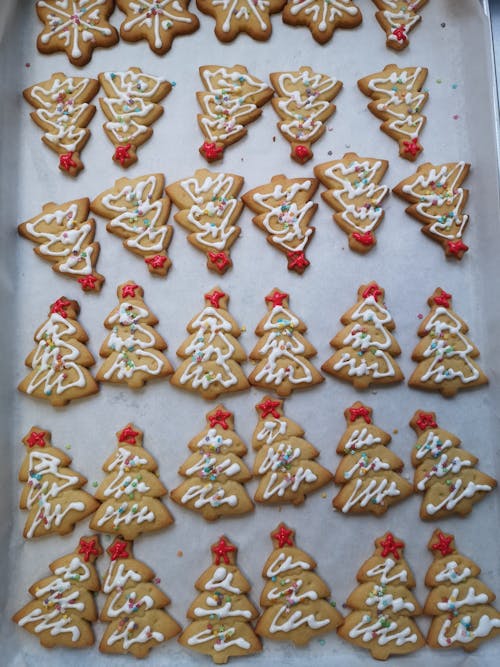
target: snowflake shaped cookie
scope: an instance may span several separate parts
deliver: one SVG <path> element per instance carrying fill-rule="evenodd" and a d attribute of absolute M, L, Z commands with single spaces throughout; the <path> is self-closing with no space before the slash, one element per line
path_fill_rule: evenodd
<path fill-rule="evenodd" d="M 264 41 L 270 37 L 272 30 L 270 15 L 281 11 L 287 0 L 196 0 L 197 7 L 202 12 L 213 17 L 216 21 L 215 33 L 218 39 L 223 42 L 229 42 L 234 40 L 240 32 L 245 32 L 254 39 Z"/>

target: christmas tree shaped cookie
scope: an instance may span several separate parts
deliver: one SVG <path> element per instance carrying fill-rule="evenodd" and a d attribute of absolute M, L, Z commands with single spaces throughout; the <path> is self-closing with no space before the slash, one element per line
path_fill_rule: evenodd
<path fill-rule="evenodd" d="M 56 300 L 50 307 L 48 318 L 36 331 L 34 337 L 37 346 L 26 358 L 25 363 L 31 370 L 25 379 L 19 384 L 18 389 L 26 394 L 49 401 L 55 406 L 65 405 L 72 400 L 93 394 L 98 391 L 98 385 L 88 370 L 96 362 L 85 344 L 89 338 L 77 320 L 80 308 L 77 302 L 63 296 Z"/>
<path fill-rule="evenodd" d="M 38 637 L 41 645 L 47 648 L 58 646 L 72 648 L 85 648 L 94 644 L 95 640 L 92 625 L 98 618 L 94 595 L 100 587 L 98 574 L 94 564 L 96 559 L 102 552 L 97 536 L 81 537 L 74 551 L 53 561 L 50 565 L 51 575 L 35 582 L 28 591 L 34 598 L 13 616 L 13 621 L 31 633 Z"/>
<path fill-rule="evenodd" d="M 423 149 L 419 141 L 419 137 L 427 119 L 421 112 L 428 99 L 428 92 L 423 92 L 422 88 L 426 79 L 428 71 L 425 67 L 412 67 L 400 68 L 393 64 L 387 66 L 380 72 L 366 76 L 357 82 L 361 92 L 372 99 L 367 108 L 378 118 L 383 121 L 380 129 L 399 143 L 399 156 L 412 162 L 416 159 Z"/>
<path fill-rule="evenodd" d="M 128 70 L 120 72 L 107 72 L 99 74 L 99 81 L 106 96 L 99 99 L 102 110 L 107 119 L 103 126 L 105 133 L 115 148 L 113 160 L 126 169 L 137 161 L 137 149 L 150 138 L 153 133 L 151 126 L 163 113 L 163 108 L 159 103 L 170 93 L 172 86 L 165 78 L 143 73 L 139 67 L 132 67 Z"/>
<path fill-rule="evenodd" d="M 263 503 L 290 503 L 298 505 L 304 502 L 306 495 L 321 488 L 331 481 L 332 475 L 328 470 L 315 461 L 320 452 L 314 446 L 303 438 L 304 431 L 297 423 L 284 416 L 283 401 L 266 396 L 256 407 L 259 419 L 253 434 L 252 444 L 256 452 L 253 474 L 260 477 L 259 484 L 255 494 L 255 501 Z"/>
<path fill-rule="evenodd" d="M 314 169 L 314 173 L 327 190 L 321 193 L 323 200 L 335 211 L 333 218 L 336 224 L 348 235 L 350 249 L 360 253 L 366 253 L 376 245 L 375 231 L 383 221 L 384 213 L 381 203 L 388 193 L 389 187 L 379 184 L 388 168 L 388 161 L 379 159 L 359 157 L 356 153 L 346 153 L 341 159 L 318 165 Z"/>
<path fill-rule="evenodd" d="M 460 260 L 469 248 L 461 241 L 470 217 L 462 212 L 468 200 L 468 190 L 463 189 L 461 185 L 468 175 L 470 165 L 462 161 L 436 165 L 426 163 L 420 166 L 415 174 L 405 179 L 393 188 L 393 192 L 411 204 L 406 209 L 407 213 L 423 224 L 421 231 L 442 246 L 446 256 Z"/>
<path fill-rule="evenodd" d="M 325 123 L 336 110 L 335 105 L 331 102 L 339 93 L 343 84 L 335 78 L 314 72 L 310 67 L 302 67 L 299 71 L 278 72 L 270 74 L 271 82 L 277 95 L 271 99 L 275 111 L 281 119 L 277 126 L 281 134 L 291 145 L 290 158 L 302 165 L 313 157 L 311 146 L 323 135 L 326 129 Z"/>
<path fill-rule="evenodd" d="M 195 32 L 199 27 L 199 21 L 196 15 L 188 11 L 189 0 L 117 0 L 117 6 L 127 15 L 120 27 L 120 35 L 123 40 L 133 42 L 144 40 L 148 42 L 150 49 L 158 55 L 163 55 L 169 51 L 175 37 Z"/>
<path fill-rule="evenodd" d="M 307 26 L 313 37 L 318 43 L 323 44 L 331 39 L 335 30 L 339 28 L 349 29 L 358 26 L 362 20 L 362 15 L 360 10 L 353 0 L 288 0 L 283 12 L 283 21 L 287 24 L 294 26 Z"/>
<path fill-rule="evenodd" d="M 87 127 L 94 115 L 96 109 L 95 105 L 89 103 L 97 93 L 99 86 L 98 80 L 81 77 L 68 77 L 63 73 L 59 72 L 52 75 L 50 79 L 31 86 L 23 91 L 23 97 L 36 109 L 30 115 L 33 120 L 43 131 L 42 141 L 59 156 L 59 168 L 72 176 L 76 176 L 83 168 L 83 164 L 80 159 L 80 153 L 90 137 L 90 132 Z"/>
<path fill-rule="evenodd" d="M 438 426 L 435 413 L 417 410 L 409 424 L 415 430 L 418 440 L 412 451 L 412 463 L 415 468 L 414 485 L 415 491 L 424 494 L 419 515 L 424 519 L 439 519 L 448 517 L 455 513 L 464 516 L 470 513 L 474 504 L 481 500 L 496 487 L 496 480 L 477 469 L 478 458 L 460 447 L 460 438 Z"/>
<path fill-rule="evenodd" d="M 234 430 L 234 416 L 221 404 L 206 414 L 207 426 L 191 440 L 188 446 L 192 453 L 179 469 L 179 474 L 187 478 L 171 494 L 172 500 L 191 510 L 200 512 L 205 519 L 211 521 L 223 516 L 239 515 L 253 510 L 253 504 L 243 484 L 253 477 L 241 457 L 247 453 L 247 448 Z"/>
<path fill-rule="evenodd" d="M 168 493 L 156 473 L 158 466 L 155 460 L 143 447 L 143 433 L 132 424 L 128 424 L 123 429 L 117 432 L 117 449 L 106 460 L 103 466 L 106 477 L 97 488 L 95 495 L 102 503 L 92 518 L 90 524 L 92 529 L 105 533 L 116 534 L 119 530 L 125 539 L 132 540 L 142 533 L 160 530 L 170 525 L 174 520 L 160 499 Z"/>
<path fill-rule="evenodd" d="M 340 379 L 351 382 L 356 389 L 366 389 L 372 384 L 387 384 L 401 381 L 405 378 L 394 358 L 400 354 L 400 347 L 392 333 L 395 327 L 394 321 L 384 302 L 384 291 L 375 281 L 358 288 L 358 302 L 341 316 L 340 320 L 344 327 L 329 343 L 337 350 L 322 366 L 322 370 Z"/>
<path fill-rule="evenodd" d="M 241 33 L 246 33 L 255 40 L 262 41 L 269 39 L 272 29 L 270 15 L 281 11 L 287 0 L 267 0 L 263 2 L 256 2 L 249 0 L 196 0 L 197 8 L 205 14 L 213 17 L 217 23 L 214 29 L 216 37 L 222 42 L 231 42 Z"/>
<path fill-rule="evenodd" d="M 265 298 L 268 311 L 258 324 L 255 333 L 261 337 L 250 354 L 250 358 L 258 362 L 249 377 L 250 384 L 268 390 L 273 390 L 281 396 L 287 396 L 296 389 L 309 388 L 324 381 L 323 377 L 310 362 L 309 358 L 316 355 L 316 349 L 303 336 L 307 329 L 306 324 L 291 312 L 288 305 L 288 295 L 275 287 Z"/>
<path fill-rule="evenodd" d="M 474 361 L 479 355 L 479 349 L 467 338 L 468 326 L 451 308 L 452 295 L 438 287 L 427 301 L 431 310 L 421 323 L 417 334 L 422 338 L 412 353 L 412 359 L 418 363 L 409 381 L 410 386 L 430 391 L 439 391 L 446 397 L 453 396 L 460 390 L 476 387 L 488 383 L 488 378 Z"/>
<path fill-rule="evenodd" d="M 495 599 L 495 595 L 482 581 L 477 578 L 481 571 L 476 563 L 463 555 L 457 550 L 453 535 L 447 535 L 436 529 L 427 547 L 433 554 L 434 560 L 427 572 L 425 579 L 426 586 L 432 588 L 424 605 L 424 613 L 433 616 L 427 636 L 427 643 L 433 648 L 461 648 L 468 652 L 475 650 L 482 642 L 500 635 L 500 613 L 491 604 Z"/>
<path fill-rule="evenodd" d="M 60 51 L 66 52 L 68 58 L 72 64 L 78 67 L 82 67 L 90 61 L 94 47 L 109 47 L 115 45 L 119 40 L 118 31 L 107 21 L 114 9 L 114 0 L 37 0 L 35 4 L 38 16 L 45 26 L 38 36 L 37 43 L 37 50 L 45 55 Z"/>
<path fill-rule="evenodd" d="M 20 501 L 20 508 L 28 512 L 23 535 L 27 539 L 53 534 L 65 535 L 73 530 L 75 524 L 92 514 L 99 507 L 99 502 L 81 488 L 88 482 L 86 478 L 70 468 L 71 458 L 62 450 L 51 446 L 51 432 L 33 426 L 23 439 L 26 451 L 19 473 L 19 481 L 25 482 Z"/>
<path fill-rule="evenodd" d="M 92 201 L 91 208 L 93 212 L 109 220 L 106 226 L 107 231 L 123 239 L 123 247 L 143 259 L 150 273 L 154 275 L 165 276 L 171 265 L 167 252 L 172 236 L 172 228 L 167 222 L 170 211 L 170 199 L 164 195 L 164 174 L 150 174 L 132 179 L 124 178 L 118 179 L 113 187 L 105 191 Z"/>
<path fill-rule="evenodd" d="M 246 125 L 257 119 L 262 113 L 261 107 L 273 96 L 273 90 L 260 80 L 250 75 L 245 67 L 237 65 L 233 67 L 213 66 L 204 66 L 199 69 L 200 75 L 205 91 L 197 93 L 197 99 L 202 111 L 197 117 L 198 123 L 205 140 L 199 150 L 201 155 L 209 162 L 220 160 L 226 147 L 238 141 L 247 134 Z M 233 5 L 239 0 L 231 0 Z M 251 3 L 253 11 L 255 5 Z"/>
<path fill-rule="evenodd" d="M 288 269 L 302 274 L 310 263 L 305 254 L 305 250 L 312 238 L 315 228 L 310 223 L 319 206 L 311 201 L 318 186 L 317 180 L 312 178 L 308 179 L 303 178 L 289 179 L 283 175 L 277 175 L 272 178 L 270 183 L 258 187 L 244 194 L 243 199 L 244 203 L 256 214 L 253 218 L 253 222 L 265 233 L 268 242 L 286 255 L 288 263 Z"/>
<path fill-rule="evenodd" d="M 198 392 L 204 398 L 210 400 L 216 398 L 222 393 L 246 390 L 249 386 L 240 365 L 246 358 L 246 354 L 237 339 L 241 334 L 241 329 L 227 310 L 228 295 L 216 287 L 204 295 L 205 307 L 186 326 L 190 335 L 177 351 L 177 355 L 184 360 L 171 378 L 171 383 L 180 388 Z"/>
<path fill-rule="evenodd" d="M 102 591 L 107 597 L 99 619 L 107 624 L 98 649 L 103 653 L 118 654 L 131 654 L 136 658 L 145 658 L 150 650 L 178 634 L 182 629 L 164 609 L 171 601 L 156 585 L 155 573 L 144 563 L 133 557 L 133 543 L 117 536 L 107 550 L 110 557 L 110 564 L 103 580 Z"/>
<path fill-rule="evenodd" d="M 168 345 L 153 327 L 159 322 L 143 301 L 143 289 L 132 281 L 128 281 L 117 288 L 119 304 L 108 316 L 103 324 L 111 331 L 101 346 L 100 355 L 105 359 L 97 374 L 97 378 L 104 382 L 127 384 L 132 388 L 139 388 L 150 379 L 166 377 L 173 372 L 173 368 L 162 352 Z"/>
<path fill-rule="evenodd" d="M 316 563 L 313 558 L 294 545 L 294 531 L 288 527 L 282 522 L 271 534 L 274 549 L 264 565 L 263 576 L 267 581 L 261 594 L 260 605 L 264 610 L 257 623 L 256 632 L 262 637 L 272 640 L 293 642 L 297 646 L 304 645 L 317 636 L 335 630 L 342 622 L 342 617 L 335 607 L 335 603 L 330 601 L 330 590 L 324 581 L 315 573 Z"/>
<path fill-rule="evenodd" d="M 185 647 L 205 655 L 209 655 L 215 664 L 225 664 L 230 657 L 251 655 L 262 649 L 261 642 L 254 632 L 251 622 L 257 618 L 258 612 L 248 598 L 250 585 L 237 566 L 236 559 L 237 548 L 225 536 L 221 536 L 218 541 L 211 546 L 213 557 L 213 564 L 205 570 L 195 583 L 195 587 L 200 593 L 192 603 L 187 613 L 190 623 L 179 638 L 179 642 Z"/>
<path fill-rule="evenodd" d="M 373 0 L 378 9 L 375 15 L 378 22 L 386 34 L 386 43 L 387 47 L 399 51 L 405 49 L 409 44 L 408 34 L 412 31 L 421 20 L 421 16 L 417 13 L 429 0 L 414 0 L 410 2 L 407 0 Z"/>
<path fill-rule="evenodd" d="M 399 474 L 403 468 L 403 461 L 386 447 L 391 441 L 390 435 L 372 423 L 372 409 L 358 401 L 344 411 L 347 427 L 337 447 L 337 453 L 343 457 L 335 473 L 335 483 L 343 486 L 333 501 L 333 506 L 344 513 L 354 513 L 371 512 L 377 515 L 385 513 L 390 506 L 410 496 L 413 490 L 412 485 Z"/>
<path fill-rule="evenodd" d="M 44 205 L 40 214 L 17 226 L 20 235 L 38 245 L 33 249 L 37 255 L 52 263 L 52 267 L 55 272 L 77 280 L 84 291 L 99 291 L 105 278 L 94 269 L 101 249 L 99 243 L 94 241 L 95 231 L 95 221 L 88 218 L 89 212 L 89 201 L 86 197 L 61 204 L 50 202 Z"/>
<path fill-rule="evenodd" d="M 230 249 L 239 236 L 241 230 L 237 223 L 243 208 L 243 203 L 237 198 L 244 183 L 243 177 L 227 173 L 215 173 L 201 168 L 191 177 L 173 183 L 166 188 L 166 192 L 180 210 L 174 215 L 174 219 L 189 232 L 187 241 L 206 254 L 208 269 L 223 274 L 232 264 Z"/>
<path fill-rule="evenodd" d="M 374 553 L 361 567 L 356 576 L 360 585 L 351 593 L 345 605 L 353 610 L 346 617 L 338 632 L 341 637 L 362 648 L 369 650 L 373 658 L 383 661 L 392 655 L 403 655 L 417 651 L 425 645 L 425 641 L 413 618 L 421 614 L 421 608 L 411 591 L 415 586 L 414 577 L 403 556 L 404 542 L 400 541 L 392 533 L 388 532 L 381 537 L 375 540 L 376 549 Z"/>

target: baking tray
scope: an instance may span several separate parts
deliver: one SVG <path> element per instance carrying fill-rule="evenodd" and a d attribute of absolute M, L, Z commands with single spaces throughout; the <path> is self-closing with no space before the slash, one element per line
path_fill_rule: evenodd
<path fill-rule="evenodd" d="M 100 655 L 96 647 L 80 652 L 48 651 L 10 621 L 10 615 L 29 599 L 27 587 L 46 574 L 49 561 L 74 549 L 78 537 L 89 532 L 82 522 L 72 535 L 25 542 L 21 536 L 25 515 L 17 509 L 21 486 L 16 477 L 23 454 L 21 439 L 33 424 L 52 431 L 55 446 L 69 446 L 74 468 L 89 477 L 89 486 L 103 478 L 100 466 L 115 446 L 115 432 L 131 420 L 145 431 L 145 446 L 159 461 L 161 478 L 170 490 L 180 482 L 176 470 L 188 455 L 187 443 L 205 424 L 204 414 L 214 405 L 161 381 L 138 391 L 103 385 L 98 395 L 58 410 L 20 394 L 14 389 L 24 373 L 24 358 L 33 347 L 33 332 L 44 321 L 50 303 L 63 294 L 81 302 L 80 321 L 90 335 L 89 347 L 96 357 L 105 335 L 103 320 L 116 304 L 116 285 L 130 278 L 145 288 L 145 300 L 160 319 L 158 330 L 169 343 L 168 357 L 176 365 L 175 349 L 186 338 L 185 325 L 203 306 L 203 293 L 218 283 L 230 296 L 230 311 L 246 329 L 240 340 L 248 352 L 255 343 L 254 327 L 265 312 L 264 297 L 274 285 L 290 293 L 290 307 L 308 323 L 308 338 L 318 349 L 317 365 L 330 355 L 329 339 L 339 330 L 339 316 L 354 303 L 358 285 L 375 278 L 386 290 L 386 301 L 397 324 L 396 335 L 403 351 L 399 362 L 407 378 L 415 367 L 409 356 L 417 341 L 418 313 L 427 314 L 426 300 L 438 285 L 453 294 L 456 311 L 469 323 L 471 337 L 481 351 L 480 363 L 490 378 L 490 386 L 447 400 L 400 385 L 360 393 L 328 376 L 321 386 L 288 398 L 285 413 L 304 427 L 307 438 L 321 450 L 320 462 L 334 471 L 339 460 L 334 450 L 344 429 L 343 409 L 359 399 L 372 406 L 376 425 L 394 434 L 392 448 L 406 463 L 405 473 L 411 477 L 410 450 L 416 438 L 406 423 L 417 408 L 436 411 L 441 425 L 460 436 L 464 446 L 480 456 L 480 468 L 500 478 L 500 383 L 499 234 L 498 170 L 490 25 L 479 1 L 445 0 L 429 3 L 405 53 L 395 54 L 386 49 L 384 35 L 374 18 L 374 4 L 362 1 L 363 23 L 357 30 L 337 30 L 332 41 L 321 48 L 305 29 L 292 30 L 275 15 L 271 41 L 259 44 L 242 35 L 229 46 L 215 40 L 212 19 L 202 16 L 198 33 L 175 41 L 172 51 L 163 57 L 153 55 L 144 41 L 96 51 L 83 71 L 88 75 L 135 65 L 176 82 L 151 140 L 139 150 L 139 162 L 126 172 L 131 177 L 161 170 L 170 183 L 205 165 L 197 150 L 202 140 L 196 121 L 195 91 L 201 90 L 197 69 L 202 64 L 244 64 L 258 77 L 308 64 L 345 82 L 324 137 L 314 146 L 315 160 L 302 167 L 290 161 L 288 144 L 280 137 L 270 104 L 243 141 L 228 149 L 220 169 L 243 174 L 246 190 L 268 181 L 274 174 L 311 175 L 313 166 L 351 151 L 391 160 L 384 182 L 393 186 L 418 166 L 397 158 L 397 144 L 378 130 L 379 121 L 366 110 L 367 100 L 357 89 L 356 80 L 392 62 L 429 67 L 427 123 L 421 138 L 425 151 L 419 161 L 440 162 L 463 159 L 474 165 L 468 180 L 470 225 L 465 239 L 471 250 L 460 264 L 445 261 L 440 247 L 426 239 L 395 197 L 388 198 L 376 248 L 365 257 L 348 250 L 345 236 L 332 222 L 330 210 L 316 197 L 320 207 L 313 223 L 318 230 L 307 251 L 312 264 L 302 277 L 287 272 L 284 258 L 268 245 L 246 209 L 240 219 L 242 233 L 232 252 L 234 267 L 220 279 L 206 270 L 203 257 L 187 243 L 184 231 L 176 227 L 169 253 L 174 264 L 166 280 L 149 276 L 142 262 L 124 251 L 119 240 L 106 233 L 103 220 L 97 220 L 101 254 L 97 269 L 107 276 L 101 295 L 84 295 L 76 284 L 57 275 L 33 253 L 31 243 L 17 237 L 16 224 L 36 214 L 45 201 L 63 202 L 81 196 L 93 197 L 125 173 L 111 161 L 112 147 L 103 134 L 100 110 L 90 125 L 92 136 L 82 155 L 86 168 L 74 181 L 57 171 L 56 156 L 41 143 L 41 132 L 30 119 L 28 105 L 21 98 L 22 89 L 57 72 L 79 73 L 62 54 L 43 56 L 36 52 L 35 39 L 40 27 L 31 1 L 0 3 L 2 104 L 0 110 L 2 219 L 0 229 L 0 278 L 2 290 L 1 367 L 2 436 L 0 551 L 1 663 L 14 667 L 73 664 L 132 664 L 133 658 Z M 341 516 L 331 508 L 334 485 L 310 497 L 302 507 L 258 507 L 253 515 L 211 524 L 167 501 L 176 523 L 165 532 L 137 539 L 134 552 L 155 570 L 172 602 L 169 611 L 181 624 L 195 593 L 193 582 L 210 563 L 209 545 L 224 532 L 239 546 L 238 564 L 253 585 L 251 599 L 257 603 L 263 584 L 261 568 L 272 548 L 268 533 L 283 519 L 297 530 L 297 543 L 317 559 L 319 573 L 330 585 L 333 597 L 340 606 L 355 586 L 355 572 L 373 550 L 373 540 L 388 529 L 407 542 L 406 557 L 417 578 L 416 596 L 422 604 L 427 593 L 422 578 L 432 558 L 425 547 L 435 526 L 418 520 L 419 496 L 393 507 L 384 518 Z M 500 504 L 497 490 L 465 520 L 449 519 L 437 525 L 455 534 L 459 548 L 482 566 L 484 582 L 500 593 Z M 320 665 L 363 665 L 371 661 L 369 654 L 343 642 L 333 632 L 299 651 L 290 644 L 266 642 L 263 654 L 230 661 L 234 665 L 303 665 L 306 660 Z M 500 654 L 500 643 L 491 641 L 471 655 L 424 650 L 403 660 L 406 665 L 494 665 Z M 264 394 L 254 389 L 222 401 L 236 415 L 236 430 L 249 445 L 256 419 L 254 406 Z M 149 665 L 211 664 L 209 659 L 184 650 L 173 640 L 150 652 Z M 110 21 L 118 26 L 123 15 L 116 10 Z M 418 623 L 425 632 L 429 620 L 421 618 Z M 102 558 L 98 568 L 103 572 L 108 558 Z"/>

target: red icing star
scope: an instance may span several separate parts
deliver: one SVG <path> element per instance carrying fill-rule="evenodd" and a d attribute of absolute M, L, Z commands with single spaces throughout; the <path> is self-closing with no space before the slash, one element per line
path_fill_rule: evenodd
<path fill-rule="evenodd" d="M 388 533 L 384 541 L 380 542 L 380 546 L 382 547 L 382 557 L 385 557 L 392 553 L 395 559 L 399 561 L 400 555 L 398 549 L 404 548 L 404 542 L 396 542 L 392 533 Z"/>
<path fill-rule="evenodd" d="M 30 448 L 36 446 L 45 447 L 45 440 L 46 432 L 42 431 L 38 432 L 34 430 L 27 439 L 27 443 Z"/>
<path fill-rule="evenodd" d="M 293 531 L 287 528 L 283 525 L 281 525 L 276 533 L 272 534 L 272 538 L 278 540 L 278 547 L 282 548 L 286 545 L 293 547 L 294 546 L 293 541 L 292 534 L 293 536 Z"/>
<path fill-rule="evenodd" d="M 127 546 L 126 542 L 116 541 L 106 550 L 110 556 L 112 561 L 114 561 L 118 559 L 122 559 L 129 558 L 129 554 L 126 550 Z"/>
<path fill-rule="evenodd" d="M 121 289 L 122 294 L 122 298 L 130 297 L 134 298 L 135 296 L 135 291 L 140 288 L 139 287 L 138 285 L 134 283 L 130 283 L 123 286 L 122 291 Z"/>
<path fill-rule="evenodd" d="M 87 541 L 82 538 L 80 540 L 78 553 L 84 555 L 84 561 L 87 562 L 89 561 L 91 555 L 99 556 L 99 551 L 96 546 L 96 540 L 94 539 Z"/>
<path fill-rule="evenodd" d="M 418 138 L 414 137 L 411 141 L 403 141 L 404 152 L 410 154 L 414 156 L 418 155 L 422 150 L 422 148 L 418 141 Z"/>
<path fill-rule="evenodd" d="M 236 551 L 236 547 L 227 542 L 222 536 L 218 543 L 210 548 L 215 555 L 215 564 L 218 565 L 220 564 L 221 558 L 223 559 L 225 564 L 229 564 L 229 559 L 227 554 Z"/>
<path fill-rule="evenodd" d="M 370 231 L 367 232 L 362 234 L 358 232 L 354 232 L 352 235 L 353 238 L 362 245 L 369 246 L 373 245 L 374 241 L 375 241 L 374 237 Z"/>
<path fill-rule="evenodd" d="M 399 42 L 404 42 L 407 40 L 407 36 L 405 30 L 406 30 L 406 26 L 404 25 L 400 25 L 400 26 L 394 29 L 392 34 L 396 37 Z"/>
<path fill-rule="evenodd" d="M 220 307 L 219 303 L 220 299 L 226 296 L 227 295 L 223 292 L 218 290 L 214 290 L 213 292 L 205 294 L 203 298 L 207 299 L 214 308 L 218 308 Z"/>
<path fill-rule="evenodd" d="M 422 430 L 426 430 L 430 428 L 437 428 L 437 424 L 434 419 L 433 415 L 430 413 L 420 412 L 416 421 L 418 428 Z"/>
<path fill-rule="evenodd" d="M 350 421 L 353 422 L 359 418 L 363 418 L 366 424 L 371 424 L 371 410 L 363 405 L 359 407 L 350 407 L 349 409 L 350 417 Z"/>
<path fill-rule="evenodd" d="M 221 158 L 224 151 L 224 147 L 220 146 L 213 142 L 204 142 L 199 150 L 201 154 L 205 156 L 208 161 L 215 161 Z"/>
<path fill-rule="evenodd" d="M 56 302 L 52 305 L 51 309 L 51 313 L 56 313 L 62 316 L 65 320 L 68 316 L 65 309 L 71 305 L 69 301 L 63 297 L 60 298 L 56 300 Z"/>
<path fill-rule="evenodd" d="M 448 293 L 447 293 L 443 290 L 441 290 L 440 294 L 436 295 L 433 300 L 438 305 L 448 308 L 450 307 L 450 300 L 452 299 L 452 295 Z"/>
<path fill-rule="evenodd" d="M 229 427 L 226 420 L 233 415 L 232 413 L 218 409 L 215 414 L 208 416 L 209 424 L 213 428 L 217 425 L 221 425 L 223 429 L 227 430 Z"/>
<path fill-rule="evenodd" d="M 288 263 L 288 270 L 296 270 L 299 272 L 309 266 L 310 262 L 307 260 L 303 251 L 287 251 Z"/>
<path fill-rule="evenodd" d="M 270 399 L 266 399 L 265 401 L 257 405 L 256 407 L 260 412 L 261 418 L 264 418 L 270 414 L 277 419 L 280 417 L 280 413 L 276 410 L 280 405 L 281 402 L 277 400 L 275 401 Z"/>
<path fill-rule="evenodd" d="M 153 255 L 155 256 L 145 258 L 145 261 L 148 265 L 154 269 L 161 269 L 167 261 L 167 257 L 163 255 Z"/>
<path fill-rule="evenodd" d="M 64 170 L 69 172 L 71 168 L 75 168 L 78 167 L 77 163 L 72 159 L 73 151 L 60 155 L 59 160 L 59 164 L 60 168 Z"/>
<path fill-rule="evenodd" d="M 273 294 L 265 297 L 265 301 L 273 304 L 274 307 L 283 305 L 283 301 L 288 298 L 289 295 L 287 293 L 283 293 L 276 290 Z"/>
<path fill-rule="evenodd" d="M 123 167 L 125 162 L 125 161 L 130 159 L 129 151 L 131 148 L 131 144 L 129 143 L 125 145 L 121 145 L 117 146 L 115 152 L 113 156 L 113 160 L 119 162 Z"/>
<path fill-rule="evenodd" d="M 97 283 L 97 279 L 96 277 L 92 275 L 88 275 L 88 276 L 78 278 L 78 282 L 80 283 L 82 288 L 84 291 L 88 291 L 95 290 L 96 288 Z"/>
<path fill-rule="evenodd" d="M 375 300 L 378 300 L 379 296 L 383 295 L 382 294 L 382 291 L 380 287 L 379 287 L 377 283 L 371 283 L 362 293 L 362 299 L 366 299 L 371 296 L 375 298 Z"/>
<path fill-rule="evenodd" d="M 450 554 L 454 551 L 450 545 L 453 540 L 453 535 L 446 535 L 440 532 L 438 534 L 438 542 L 431 545 L 432 550 L 440 551 L 443 557 Z"/>
<path fill-rule="evenodd" d="M 456 241 L 447 241 L 448 250 L 450 254 L 458 256 L 468 251 L 469 247 L 465 244 L 460 239 Z"/>
<path fill-rule="evenodd" d="M 216 253 L 212 252 L 208 252 L 208 256 L 209 260 L 217 269 L 221 274 L 231 263 L 227 256 L 224 252 L 220 252 Z"/>
<path fill-rule="evenodd" d="M 120 433 L 118 438 L 119 442 L 125 442 L 129 444 L 135 445 L 137 436 L 140 435 L 138 431 L 133 430 L 133 428 L 127 425 Z"/>
<path fill-rule="evenodd" d="M 294 153 L 297 158 L 301 161 L 306 161 L 311 158 L 312 154 L 308 147 L 304 145 L 297 145 L 294 149 Z"/>

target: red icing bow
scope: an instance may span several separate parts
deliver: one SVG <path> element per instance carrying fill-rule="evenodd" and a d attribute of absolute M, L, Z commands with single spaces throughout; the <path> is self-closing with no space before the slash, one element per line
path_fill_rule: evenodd
<path fill-rule="evenodd" d="M 416 421 L 418 428 L 422 430 L 426 430 L 430 428 L 437 428 L 437 424 L 434 419 L 433 415 L 430 413 L 420 412 Z"/>
<path fill-rule="evenodd" d="M 378 300 L 379 296 L 383 295 L 382 294 L 382 291 L 378 284 L 374 282 L 367 286 L 367 287 L 362 293 L 362 299 L 366 299 L 371 296 L 375 298 L 375 300 Z"/>
<path fill-rule="evenodd" d="M 277 290 L 273 292 L 273 294 L 265 297 L 265 301 L 273 304 L 274 307 L 283 305 L 283 301 L 287 298 L 288 298 L 288 294 L 280 292 Z"/>
<path fill-rule="evenodd" d="M 452 299 L 452 295 L 448 293 L 447 294 L 444 290 L 440 290 L 442 291 L 434 297 L 434 301 L 437 305 L 442 306 L 446 308 L 450 308 L 450 300 Z"/>
<path fill-rule="evenodd" d="M 203 298 L 207 299 L 214 308 L 220 308 L 219 301 L 227 295 L 223 292 L 218 290 L 214 290 L 213 292 L 205 294 Z"/>
<path fill-rule="evenodd" d="M 126 442 L 128 444 L 136 445 L 136 439 L 140 432 L 134 430 L 131 426 L 126 426 L 120 433 L 118 437 L 120 443 Z"/>
<path fill-rule="evenodd" d="M 207 254 L 209 260 L 217 269 L 221 274 L 231 263 L 227 256 L 224 252 L 209 252 Z"/>
<path fill-rule="evenodd" d="M 350 421 L 353 422 L 359 418 L 363 418 L 366 424 L 371 424 L 371 410 L 363 405 L 359 407 L 349 407 Z"/>
<path fill-rule="evenodd" d="M 69 301 L 63 297 L 58 298 L 51 308 L 51 313 L 55 313 L 66 319 L 68 316 L 66 310 L 70 305 L 70 301 Z"/>
<path fill-rule="evenodd" d="M 59 160 L 59 164 L 60 168 L 64 170 L 69 172 L 71 168 L 75 168 L 79 165 L 72 159 L 73 151 L 69 151 L 71 152 L 65 153 L 60 155 Z"/>
<path fill-rule="evenodd" d="M 45 440 L 46 432 L 42 431 L 32 431 L 28 438 L 26 442 L 30 448 L 36 446 L 41 447 L 45 447 Z"/>
<path fill-rule="evenodd" d="M 221 158 L 225 149 L 221 146 L 217 146 L 216 142 L 204 142 L 200 148 L 200 153 L 205 156 L 208 161 L 215 161 Z"/>
<path fill-rule="evenodd" d="M 304 251 L 287 251 L 288 263 L 288 270 L 296 270 L 297 272 L 301 272 L 310 265 L 310 263 L 305 256 Z"/>
<path fill-rule="evenodd" d="M 131 148 L 131 144 L 129 143 L 125 145 L 118 145 L 113 156 L 113 160 L 119 162 L 123 167 L 125 162 L 131 158 L 129 152 Z"/>
<path fill-rule="evenodd" d="M 352 236 L 356 241 L 365 246 L 369 246 L 373 245 L 375 239 L 372 233 L 369 231 L 365 233 L 353 232 Z"/>
<path fill-rule="evenodd" d="M 407 39 L 406 31 L 406 27 L 405 25 L 401 25 L 394 29 L 392 34 L 394 35 L 399 42 L 405 42 Z"/>
<path fill-rule="evenodd" d="M 97 278 L 92 275 L 81 277 L 77 279 L 84 291 L 91 291 L 96 289 L 97 282 Z"/>

